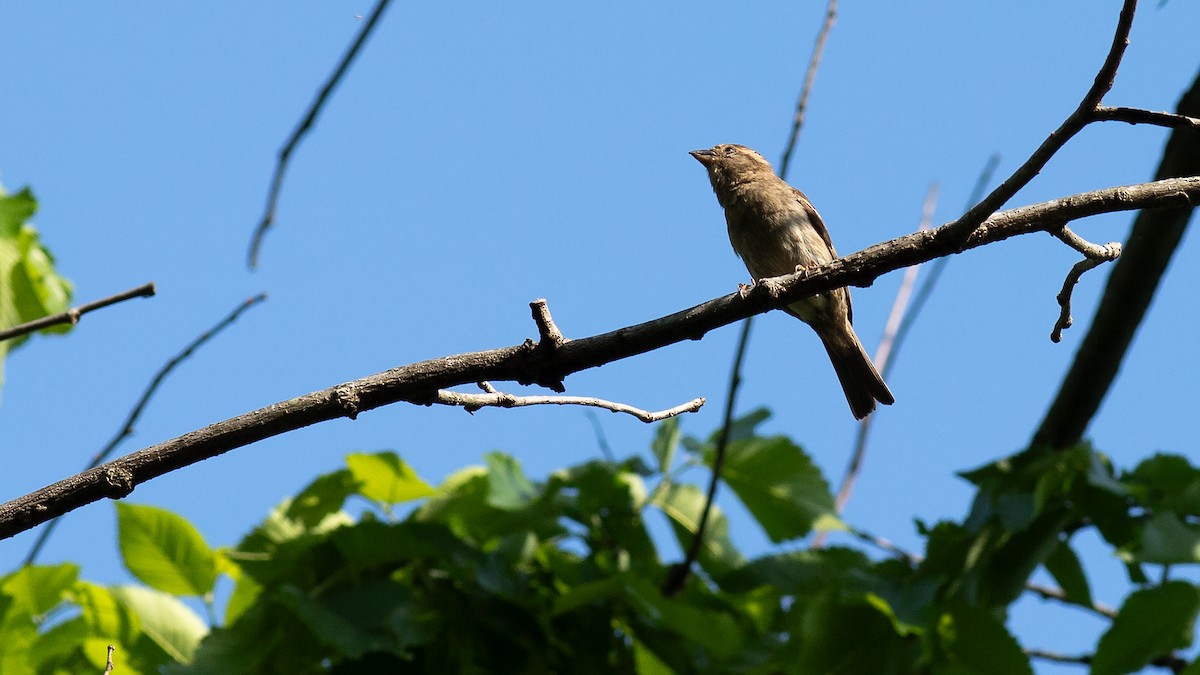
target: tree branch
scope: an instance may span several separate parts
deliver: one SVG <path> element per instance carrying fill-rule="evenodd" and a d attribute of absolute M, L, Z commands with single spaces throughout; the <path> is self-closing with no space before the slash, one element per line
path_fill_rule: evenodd
<path fill-rule="evenodd" d="M 1137 108 L 1098 106 L 1095 110 L 1094 116 L 1097 121 L 1117 121 L 1132 124 L 1148 124 L 1172 128 L 1183 128 L 1200 129 L 1200 118 L 1179 114 L 1151 111 Z"/>
<path fill-rule="evenodd" d="M 1058 128 L 1050 134 L 1028 159 L 1009 178 L 1004 181 L 985 198 L 965 213 L 954 225 L 961 242 L 966 241 L 970 233 L 1007 202 L 1039 173 L 1049 161 L 1068 141 L 1088 124 L 1098 120 L 1097 113 L 1104 95 L 1112 88 L 1119 65 L 1129 42 L 1129 36 L 1136 8 L 1136 0 L 1125 0 L 1122 8 L 1109 52 L 1092 85 L 1078 106 Z"/>
<path fill-rule="evenodd" d="M 1031 441 L 1031 447 L 1069 448 L 1080 440 L 1112 384 L 1138 327 L 1142 321 L 1174 253 L 1182 239 L 1196 204 L 1194 200 L 1189 204 L 1180 204 L 1171 208 L 1144 210 L 1138 215 L 1125 242 L 1123 254 L 1113 266 L 1090 326 L 1056 395 Z M 1156 173 L 1158 180 L 1200 174 L 1200 130 L 1177 128 L 1171 133 Z M 1200 76 L 1199 72 L 1189 91 L 1182 96 L 1176 108 L 1181 115 L 1200 117 Z"/>
<path fill-rule="evenodd" d="M 515 381 L 522 384 L 562 381 L 566 375 L 647 352 L 685 340 L 701 338 L 711 330 L 827 290 L 848 285 L 869 285 L 882 274 L 947 254 L 946 239 L 957 235 L 945 225 L 932 231 L 912 233 L 831 262 L 803 274 L 785 275 L 743 294 L 736 292 L 664 317 L 598 335 L 572 340 L 553 352 L 540 351 L 532 340 L 520 345 L 435 359 L 407 365 L 255 410 L 143 449 L 0 505 L 0 539 L 10 537 L 78 507 L 101 499 L 126 497 L 136 485 L 179 468 L 276 435 L 340 417 L 348 417 L 402 400 L 426 405 L 437 397 L 437 390 L 482 381 Z M 970 249 L 1106 212 L 1200 204 L 1200 176 L 1092 191 L 995 214 L 970 236 L 965 246 Z"/>
<path fill-rule="evenodd" d="M 279 152 L 270 185 L 267 202 L 263 216 L 254 232 L 248 257 L 248 266 L 252 269 L 257 267 L 259 254 L 264 236 L 274 221 L 278 199 L 281 191 L 283 178 L 290 161 L 291 155 L 301 139 L 312 127 L 332 92 L 341 81 L 366 40 L 373 31 L 379 19 L 391 0 L 379 0 L 351 45 L 343 55 L 338 65 L 323 86 L 300 122 Z"/>
<path fill-rule="evenodd" d="M 705 398 L 695 398 L 688 402 L 663 411 L 651 412 L 624 404 L 591 397 L 561 396 L 518 396 L 497 391 L 485 382 L 480 383 L 485 393 L 473 394 L 442 390 L 438 390 L 435 403 L 449 406 L 462 407 L 468 412 L 472 413 L 484 407 L 512 408 L 539 405 L 578 405 L 606 409 L 616 413 L 627 413 L 646 423 L 656 422 L 685 413 L 698 411 L 705 403 Z"/>
<path fill-rule="evenodd" d="M 231 312 L 221 320 L 195 338 L 177 354 L 166 362 L 156 373 L 127 416 L 116 434 L 91 460 L 84 470 L 93 468 L 109 457 L 123 441 L 133 435 L 136 422 L 141 416 L 149 402 L 160 386 L 175 368 L 192 356 L 199 348 L 234 322 L 247 310 L 266 299 L 265 294 L 260 294 L 242 302 Z M 51 522 L 39 535 L 27 554 L 23 564 L 31 566 L 55 529 L 56 522 Z"/>
<path fill-rule="evenodd" d="M 64 312 L 39 318 L 32 321 L 5 329 L 0 331 L 0 341 L 6 340 L 56 325 L 65 324 L 76 324 L 84 314 L 137 297 L 150 297 L 156 295 L 155 283 L 151 282 L 143 285 L 103 299 L 80 305 Z"/>

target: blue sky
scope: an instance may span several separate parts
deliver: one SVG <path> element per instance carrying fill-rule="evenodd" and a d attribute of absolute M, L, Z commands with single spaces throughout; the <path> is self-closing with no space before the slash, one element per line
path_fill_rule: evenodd
<path fill-rule="evenodd" d="M 20 1 L 4 5 L 5 106 L 0 106 L 0 179 L 10 192 L 28 184 L 42 202 L 35 222 L 83 301 L 155 280 L 160 295 L 89 315 L 67 339 L 37 338 L 9 359 L 0 413 L 6 500 L 72 474 L 110 437 L 156 368 L 246 296 L 266 290 L 271 298 L 178 371 L 151 405 L 125 453 L 266 404 L 419 359 L 514 344 L 536 334 L 526 303 L 544 296 L 567 337 L 589 335 L 656 317 L 735 290 L 748 276 L 729 248 L 721 213 L 691 149 L 736 141 L 778 158 L 825 3 L 702 4 L 395 4 L 296 156 L 257 273 L 243 266 L 249 236 L 260 214 L 275 154 L 370 9 L 369 2 L 49 5 Z M 844 3 L 828 46 L 790 177 L 822 212 L 841 253 L 915 230 L 927 185 L 942 184 L 936 223 L 957 217 L 987 156 L 1001 154 L 1000 176 L 1009 174 L 1077 104 L 1108 49 L 1120 3 L 1073 0 L 1053 3 Z M 1077 326 L 1056 346 L 1047 337 L 1058 312 L 1054 297 L 1077 254 L 1046 236 L 1032 235 L 955 257 L 889 379 L 898 403 L 878 416 L 868 463 L 846 515 L 853 523 L 910 547 L 920 546 L 911 519 L 960 518 L 973 493 L 954 473 L 1022 448 L 1044 411 L 1084 332 L 1107 269 L 1089 273 L 1075 292 Z M 432 482 L 499 449 L 515 454 L 535 477 L 598 454 L 591 422 L 578 408 L 455 411 L 400 405 L 267 440 L 141 486 L 129 499 L 176 510 L 197 524 L 212 545 L 230 545 L 274 504 L 353 451 L 393 448 Z M 1200 369 L 1187 354 L 1200 340 L 1195 304 L 1197 243 L 1189 236 L 1089 436 L 1121 466 L 1157 451 L 1190 453 L 1195 429 L 1183 421 Z M 819 343 L 799 322 L 774 312 L 757 323 L 739 409 L 774 408 L 767 431 L 795 437 L 836 481 L 856 430 Z M 710 406 L 684 420 L 685 430 L 704 436 L 717 425 L 736 329 L 730 326 L 704 338 L 570 377 L 567 390 L 658 410 L 704 395 Z M 1142 6 L 1109 104 L 1169 110 L 1196 75 L 1200 4 L 1176 1 Z M 1084 130 L 1012 205 L 1151 178 L 1167 131 L 1109 123 Z M 87 578 L 121 583 L 110 503 L 73 512 L 41 559 L 83 561 Z M 1032 601 L 1017 608 L 1012 626 L 1027 644 L 1075 653 L 1093 643 L 1092 618 Z M 856 328 L 872 351 L 901 277 L 898 272 L 854 292 Z M 604 413 L 599 419 L 616 454 L 645 452 L 653 430 L 633 419 Z M 1108 603 L 1126 593 L 1120 564 L 1093 545 L 1087 564 Z M 1124 238 L 1129 214 L 1079 223 L 1077 232 L 1099 243 Z M 0 543 L 0 570 L 17 565 L 34 538 L 30 532 Z M 751 552 L 764 550 L 765 538 L 737 515 L 733 537 Z"/>

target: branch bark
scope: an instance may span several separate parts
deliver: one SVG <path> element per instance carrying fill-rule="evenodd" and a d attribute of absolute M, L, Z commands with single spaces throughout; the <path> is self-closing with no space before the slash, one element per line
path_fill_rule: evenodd
<path fill-rule="evenodd" d="M 515 381 L 522 384 L 560 383 L 567 375 L 690 339 L 700 339 L 711 330 L 824 291 L 847 285 L 868 286 L 882 274 L 945 255 L 954 231 L 946 225 L 934 230 L 909 234 L 828 263 L 808 273 L 787 275 L 756 286 L 747 294 L 736 292 L 654 320 L 594 336 L 567 341 L 555 350 L 541 350 L 531 339 L 519 345 L 440 358 L 407 365 L 285 401 L 226 420 L 133 453 L 0 505 L 0 538 L 7 538 L 83 505 L 105 498 L 120 498 L 130 494 L 136 485 L 171 471 L 275 435 L 339 417 L 355 417 L 358 413 L 401 401 L 428 405 L 436 400 L 438 390 L 483 381 Z M 1138 209 L 1193 206 L 1200 203 L 1200 175 L 1093 191 L 994 214 L 970 235 L 963 249 L 975 248 L 1031 232 L 1046 231 L 1063 223 L 1102 213 Z"/>

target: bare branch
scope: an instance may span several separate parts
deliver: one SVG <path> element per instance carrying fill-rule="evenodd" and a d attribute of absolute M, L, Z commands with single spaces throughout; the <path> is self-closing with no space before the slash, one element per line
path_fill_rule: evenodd
<path fill-rule="evenodd" d="M 550 313 L 545 299 L 539 298 L 530 303 L 531 312 L 539 331 L 540 340 L 539 345 L 551 350 L 559 348 L 568 341 L 557 327 Z"/>
<path fill-rule="evenodd" d="M 1120 256 L 1122 248 L 1120 243 L 1112 242 L 1103 246 L 1093 244 L 1080 237 L 1064 225 L 1051 231 L 1054 235 L 1069 246 L 1084 254 L 1085 258 L 1074 265 L 1066 277 L 1062 288 L 1056 298 L 1060 308 L 1060 315 L 1051 333 L 1051 340 L 1057 344 L 1062 338 L 1062 331 L 1070 327 L 1073 322 L 1071 315 L 1071 298 L 1074 287 L 1085 272 L 1102 264 L 1116 259 Z"/>
<path fill-rule="evenodd" d="M 267 202 L 263 216 L 254 232 L 248 258 L 248 266 L 252 269 L 257 267 L 262 241 L 268 228 L 273 224 L 284 175 L 289 164 L 291 155 L 301 139 L 312 127 L 332 92 L 341 81 L 390 2 L 390 0 L 379 0 L 352 43 L 342 57 L 338 65 L 320 90 L 300 122 L 279 152 L 270 185 Z"/>
<path fill-rule="evenodd" d="M 828 0 L 824 20 L 816 38 L 801 90 L 798 98 L 791 129 L 780 163 L 779 176 L 786 179 L 799 135 L 805 120 L 809 97 L 819 68 L 828 36 L 836 22 L 837 10 L 837 0 Z"/>
<path fill-rule="evenodd" d="M 155 283 L 151 282 L 143 285 L 103 299 L 80 305 L 64 312 L 44 317 L 0 331 L 0 341 L 6 340 L 56 325 L 67 324 L 76 324 L 84 314 L 137 297 L 150 297 L 156 295 Z"/>
<path fill-rule="evenodd" d="M 1115 619 L 1117 615 L 1117 610 L 1107 605 L 1096 602 L 1089 604 L 1080 603 L 1068 598 L 1065 592 L 1061 589 L 1030 582 L 1024 586 L 1027 591 L 1034 593 L 1047 600 L 1052 600 L 1082 608 L 1109 619 Z"/>
<path fill-rule="evenodd" d="M 522 384 L 561 380 L 567 375 L 702 336 L 714 329 L 824 291 L 848 285 L 868 285 L 882 274 L 948 254 L 947 240 L 956 234 L 945 227 L 910 234 L 831 262 L 804 273 L 774 278 L 778 294 L 757 287 L 744 295 L 736 292 L 658 319 L 566 343 L 551 353 L 526 344 L 441 358 L 403 366 L 255 410 L 144 449 L 0 505 L 0 539 L 10 537 L 82 505 L 104 498 L 126 497 L 136 485 L 179 468 L 285 432 L 348 415 L 344 402 L 347 392 L 354 396 L 356 414 L 401 401 L 425 404 L 435 397 L 437 390 L 482 381 L 515 381 Z M 1136 209 L 1200 204 L 1200 175 L 1089 192 L 995 214 L 967 239 L 966 250 L 1102 213 Z"/>
<path fill-rule="evenodd" d="M 1081 439 L 1114 381 L 1126 354 L 1174 255 L 1185 235 L 1194 212 L 1194 203 L 1171 208 L 1145 210 L 1138 214 L 1125 240 L 1124 253 L 1114 264 L 1103 293 L 1069 370 L 1031 441 L 1031 446 L 1055 449 L 1072 447 Z M 1200 130 L 1177 128 L 1171 132 L 1155 175 L 1156 180 L 1200 174 Z M 1185 116 L 1200 117 L 1200 78 L 1199 74 L 1177 103 L 1176 112 Z"/>
<path fill-rule="evenodd" d="M 1059 663 L 1063 663 L 1083 665 L 1090 665 L 1092 658 L 1091 654 L 1073 655 L 1067 655 L 1057 652 L 1036 648 L 1028 648 L 1023 651 L 1029 657 Z"/>
<path fill-rule="evenodd" d="M 91 460 L 85 470 L 92 469 L 109 457 L 122 441 L 133 435 L 136 422 L 159 387 L 174 369 L 191 356 L 204 344 L 237 320 L 244 312 L 266 299 L 266 294 L 260 294 L 242 302 L 230 313 L 210 328 L 199 335 L 181 351 L 165 363 L 157 372 L 141 395 L 115 435 Z M 56 526 L 56 520 L 43 529 L 24 560 L 25 565 L 32 565 L 40 551 L 44 547 Z"/>
<path fill-rule="evenodd" d="M 1110 50 L 1091 87 L 1075 110 L 1037 149 L 1016 171 L 985 198 L 965 213 L 954 225 L 961 242 L 965 242 L 970 233 L 1007 202 L 1036 176 L 1063 146 L 1089 123 L 1098 120 L 1096 113 L 1104 96 L 1111 88 L 1126 48 L 1136 8 L 1136 0 L 1125 0 L 1118 21 Z"/>
<path fill-rule="evenodd" d="M 727 453 L 729 438 L 737 392 L 742 381 L 741 372 L 753 322 L 751 316 L 742 322 L 738 344 L 733 362 L 721 427 L 718 436 L 703 509 L 683 560 L 669 569 L 661 588 L 662 595 L 672 597 L 682 590 L 703 547 L 704 539 Z"/>
<path fill-rule="evenodd" d="M 438 390 L 435 403 L 463 408 L 472 413 L 484 407 L 512 408 L 539 405 L 577 405 L 607 409 L 615 413 L 627 413 L 646 423 L 656 422 L 685 413 L 698 411 L 705 403 L 705 398 L 696 398 L 688 402 L 669 409 L 657 412 L 647 411 L 624 404 L 591 397 L 561 396 L 518 396 L 497 391 L 488 384 L 489 390 L 482 394 L 470 394 L 444 390 Z"/>
<path fill-rule="evenodd" d="M 1095 120 L 1100 121 L 1117 121 L 1132 124 L 1148 124 L 1172 128 L 1183 128 L 1200 129 L 1200 118 L 1192 117 L 1174 113 L 1158 112 L 1135 108 L 1099 106 L 1095 111 Z"/>
<path fill-rule="evenodd" d="M 107 659 L 105 668 L 103 672 L 103 675 L 113 672 L 114 668 L 113 658 L 114 646 L 110 644 L 111 645 L 107 645 Z"/>

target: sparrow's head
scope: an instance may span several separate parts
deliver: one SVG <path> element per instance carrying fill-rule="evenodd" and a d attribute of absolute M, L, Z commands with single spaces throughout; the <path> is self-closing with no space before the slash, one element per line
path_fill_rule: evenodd
<path fill-rule="evenodd" d="M 763 156 L 754 150 L 745 146 L 733 144 L 721 144 L 705 150 L 696 150 L 689 153 L 707 169 L 714 188 L 718 189 L 760 174 L 774 175 L 771 165 Z"/>

